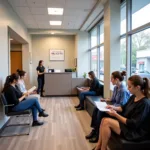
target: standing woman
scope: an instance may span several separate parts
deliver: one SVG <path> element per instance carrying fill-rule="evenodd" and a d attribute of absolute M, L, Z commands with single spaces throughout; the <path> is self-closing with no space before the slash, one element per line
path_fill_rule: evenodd
<path fill-rule="evenodd" d="M 44 97 L 43 92 L 44 83 L 44 79 L 45 67 L 43 65 L 44 61 L 42 60 L 40 60 L 37 68 L 36 67 L 38 77 L 37 81 L 38 79 L 38 86 L 37 93 L 38 95 L 41 91 L 41 95 L 40 93 L 41 97 Z"/>

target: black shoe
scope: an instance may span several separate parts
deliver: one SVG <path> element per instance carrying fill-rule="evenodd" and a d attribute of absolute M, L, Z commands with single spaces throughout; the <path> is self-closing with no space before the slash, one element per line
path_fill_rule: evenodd
<path fill-rule="evenodd" d="M 90 143 L 97 143 L 99 138 L 97 135 L 96 136 L 90 139 L 89 140 Z"/>
<path fill-rule="evenodd" d="M 78 108 L 80 107 L 80 104 L 76 106 L 73 107 Z"/>
<path fill-rule="evenodd" d="M 47 117 L 50 116 L 43 111 L 39 113 L 39 117 Z"/>
<path fill-rule="evenodd" d="M 32 126 L 40 126 L 44 124 L 43 122 L 35 121 L 33 121 Z"/>
<path fill-rule="evenodd" d="M 80 107 L 75 109 L 78 111 L 84 110 L 84 107 Z"/>
<path fill-rule="evenodd" d="M 96 135 L 96 131 L 93 129 L 90 134 L 86 135 L 85 137 L 86 139 L 90 139 L 94 137 Z"/>

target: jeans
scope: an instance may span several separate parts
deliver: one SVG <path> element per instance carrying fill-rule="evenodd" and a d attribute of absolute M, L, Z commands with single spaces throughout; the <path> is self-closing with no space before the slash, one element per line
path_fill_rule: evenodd
<path fill-rule="evenodd" d="M 44 80 L 45 79 L 41 78 L 36 79 L 38 80 L 38 87 L 37 92 L 39 95 L 40 91 L 42 96 L 43 92 L 44 84 Z"/>
<path fill-rule="evenodd" d="M 92 129 L 93 127 L 96 132 L 98 136 L 99 134 L 99 129 L 101 122 L 102 119 L 105 113 L 106 112 L 102 112 L 96 107 L 95 106 L 92 116 L 91 125 Z"/>
<path fill-rule="evenodd" d="M 80 107 L 84 107 L 84 101 L 87 95 L 88 96 L 95 96 L 96 94 L 96 92 L 94 91 L 85 91 L 84 93 L 84 91 L 80 93 L 79 96 L 80 103 Z"/>
<path fill-rule="evenodd" d="M 36 97 L 27 97 L 26 99 L 20 102 L 19 101 L 19 105 L 18 103 L 15 107 L 14 106 L 12 110 L 18 112 L 19 111 L 23 111 L 29 109 L 33 110 L 32 111 L 33 121 L 37 121 L 37 111 L 40 112 L 42 112 L 42 110 L 38 101 L 38 98 Z"/>

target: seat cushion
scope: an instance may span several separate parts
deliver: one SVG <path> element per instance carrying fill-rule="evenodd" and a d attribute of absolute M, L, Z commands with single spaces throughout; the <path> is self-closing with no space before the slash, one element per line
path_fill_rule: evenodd
<path fill-rule="evenodd" d="M 115 149 L 120 150 L 131 150 L 129 149 L 134 150 L 150 150 L 150 139 L 143 141 L 138 142 L 128 141 L 126 140 L 122 137 L 118 135 L 113 132 L 112 133 L 111 137 L 108 144 L 108 145 L 111 150 L 117 150 Z"/>
<path fill-rule="evenodd" d="M 91 117 L 93 113 L 93 111 L 96 106 L 94 102 L 96 101 L 100 101 L 101 96 L 87 96 L 85 102 L 85 108 Z"/>
<path fill-rule="evenodd" d="M 94 105 L 96 104 L 93 102 L 100 101 L 101 96 L 87 96 L 86 99 L 92 103 Z"/>
<path fill-rule="evenodd" d="M 30 114 L 31 112 L 30 108 L 29 110 L 22 111 L 16 112 L 12 111 L 14 112 L 11 112 L 7 113 L 7 116 L 11 116 L 20 115 Z"/>

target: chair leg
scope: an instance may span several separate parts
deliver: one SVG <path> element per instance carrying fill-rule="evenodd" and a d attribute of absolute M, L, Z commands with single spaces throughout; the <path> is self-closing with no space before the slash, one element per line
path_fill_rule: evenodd
<path fill-rule="evenodd" d="M 31 121 L 32 119 L 31 119 L 31 115 L 30 114 L 28 116 L 19 116 L 19 117 L 28 117 L 29 118 L 29 123 L 24 123 L 24 124 L 11 124 L 9 125 L 9 123 L 10 121 L 8 122 L 8 125 L 5 126 L 5 128 L 1 131 L 1 133 L 0 133 L 0 139 L 2 137 L 22 136 L 22 135 L 29 135 L 30 134 L 30 130 L 31 130 Z M 13 126 L 28 126 L 28 128 L 29 130 L 28 130 L 28 133 L 21 133 L 21 134 L 16 133 L 16 134 L 11 134 L 11 135 L 2 135 L 2 134 L 5 128 L 7 128 L 7 127 L 13 127 Z M 18 117 L 18 116 L 17 116 Z M 11 119 L 10 120 L 11 120 Z"/>

